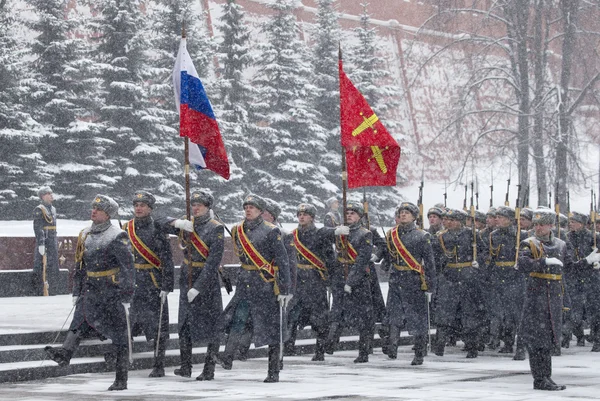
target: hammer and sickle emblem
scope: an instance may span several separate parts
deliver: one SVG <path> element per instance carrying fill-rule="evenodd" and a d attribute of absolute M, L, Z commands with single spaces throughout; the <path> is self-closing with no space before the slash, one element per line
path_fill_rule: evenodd
<path fill-rule="evenodd" d="M 374 124 L 379 121 L 378 117 L 373 113 L 369 118 L 365 117 L 363 112 L 359 112 L 360 116 L 363 118 L 363 122 L 356 128 L 352 132 L 352 136 L 355 137 L 359 135 L 366 130 L 370 128 L 373 132 L 373 134 L 377 134 L 377 130 L 374 128 Z M 383 149 L 377 146 L 371 146 L 372 153 L 372 157 L 368 158 L 368 162 L 374 159 L 377 163 L 381 171 L 385 174 L 389 171 L 388 170 L 383 157 L 382 152 L 388 149 L 388 146 Z"/>

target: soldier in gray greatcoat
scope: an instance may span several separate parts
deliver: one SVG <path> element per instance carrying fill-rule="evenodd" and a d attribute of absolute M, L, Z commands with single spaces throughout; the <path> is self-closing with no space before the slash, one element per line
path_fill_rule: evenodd
<path fill-rule="evenodd" d="M 288 325 L 291 333 L 302 327 L 309 325 L 317 335 L 315 356 L 311 360 L 316 361 L 323 361 L 328 328 L 328 314 L 329 306 L 327 298 L 327 286 L 329 286 L 329 274 L 328 269 L 334 259 L 332 244 L 328 237 L 326 228 L 317 229 L 314 223 L 314 219 L 316 215 L 316 208 L 310 204 L 302 203 L 297 208 L 298 226 L 292 233 L 294 244 L 297 251 L 297 285 L 289 307 Z M 295 335 L 291 335 L 286 342 L 286 349 L 294 347 Z"/>
<path fill-rule="evenodd" d="M 562 345 L 568 348 L 571 335 L 575 334 L 578 346 L 585 346 L 585 339 L 583 328 L 583 322 L 584 310 L 590 325 L 590 339 L 593 343 L 592 351 L 596 352 L 600 351 L 600 263 L 600 255 L 594 248 L 594 237 L 592 232 L 586 228 L 588 216 L 577 212 L 571 212 L 569 219 L 569 230 L 567 237 L 573 251 L 573 263 L 563 267 L 567 287 L 571 302 L 571 309 L 565 317 L 565 332 L 563 338 Z"/>
<path fill-rule="evenodd" d="M 57 233 L 56 229 L 57 223 L 57 213 L 55 208 L 52 204 L 53 200 L 53 191 L 48 187 L 41 187 L 38 192 L 41 202 L 34 210 L 33 227 L 36 240 L 36 248 L 34 252 L 34 262 L 33 269 L 32 284 L 34 295 L 43 295 L 45 286 L 49 295 L 56 294 L 59 286 L 59 267 Z M 43 280 L 43 273 L 44 255 L 46 258 L 46 281 Z"/>
<path fill-rule="evenodd" d="M 222 330 L 229 333 L 224 353 L 219 357 L 219 363 L 226 370 L 232 369 L 234 353 L 240 346 L 245 330 L 251 330 L 253 341 L 256 347 L 268 345 L 268 374 L 264 382 L 270 383 L 279 381 L 280 361 L 280 338 L 283 334 L 280 321 L 284 320 L 282 314 L 292 297 L 289 293 L 290 281 L 289 261 L 280 229 L 274 225 L 265 221 L 261 215 L 267 203 L 257 195 L 248 195 L 243 202 L 245 219 L 232 228 L 234 248 L 240 260 L 241 264 L 234 296 L 225 309 L 220 320 Z"/>
<path fill-rule="evenodd" d="M 467 358 L 476 358 L 478 354 L 478 343 L 484 316 L 483 305 L 483 299 L 481 289 L 482 274 L 479 261 L 473 259 L 473 235 L 472 230 L 464 227 L 467 215 L 464 211 L 450 209 L 445 212 L 444 219 L 444 226 L 446 230 L 438 233 L 437 238 L 432 245 L 436 262 L 437 272 L 444 279 L 438 281 L 438 287 L 436 297 L 436 313 L 437 343 L 434 348 L 434 353 L 439 356 L 443 356 L 448 333 L 455 332 L 460 332 L 467 351 Z M 479 259 L 482 255 L 478 248 L 477 254 Z"/>
<path fill-rule="evenodd" d="M 333 303 L 330 314 L 331 323 L 325 352 L 333 353 L 336 343 L 343 328 L 348 327 L 358 329 L 359 333 L 359 355 L 353 362 L 358 363 L 368 362 L 369 349 L 372 336 L 373 320 L 372 294 L 370 284 L 369 267 L 373 246 L 372 233 L 362 226 L 361 219 L 364 213 L 363 205 L 359 202 L 349 202 L 346 207 L 346 220 L 350 226 L 340 226 L 334 229 L 329 229 L 330 240 L 335 238 L 337 251 L 337 261 L 336 266 L 330 273 L 333 297 Z"/>
<path fill-rule="evenodd" d="M 116 355 L 116 379 L 108 390 L 123 390 L 127 388 L 128 370 L 128 345 L 130 338 L 128 331 L 129 308 L 134 293 L 135 275 L 133 257 L 130 244 L 126 232 L 112 225 L 110 219 L 118 214 L 118 204 L 110 197 L 103 195 L 97 195 L 93 202 L 91 215 L 92 225 L 81 232 L 79 236 L 76 255 L 76 260 L 79 264 L 74 274 L 73 302 L 75 306 L 75 313 L 65 340 L 61 348 L 48 346 L 44 349 L 49 357 L 61 366 L 67 366 L 82 337 L 98 336 L 102 339 L 111 338 Z"/>
<path fill-rule="evenodd" d="M 332 197 L 326 200 L 326 204 L 328 208 L 328 210 L 324 218 L 324 227 L 334 228 L 340 225 L 342 221 L 342 218 L 339 211 L 339 201 L 336 197 Z"/>
<path fill-rule="evenodd" d="M 212 217 L 210 211 L 214 203 L 213 195 L 203 190 L 198 190 L 191 194 L 190 202 L 193 216 L 191 220 L 167 218 L 172 228 L 167 228 L 170 233 L 178 235 L 184 250 L 184 260 L 180 270 L 180 289 L 178 326 L 181 366 L 173 372 L 178 376 L 191 377 L 192 365 L 192 348 L 194 342 L 207 342 L 207 348 L 203 370 L 196 380 L 200 381 L 213 380 L 219 345 L 219 325 L 218 320 L 223 310 L 221 290 L 218 273 L 224 250 L 224 226 Z"/>
<path fill-rule="evenodd" d="M 439 207 L 434 206 L 428 210 L 427 215 L 429 226 L 426 231 L 430 233 L 433 236 L 444 229 L 442 219 L 444 211 Z"/>
<path fill-rule="evenodd" d="M 148 341 L 153 341 L 155 353 L 153 369 L 148 377 L 163 377 L 166 347 L 169 336 L 169 312 L 167 296 L 174 289 L 174 268 L 171 249 L 168 239 L 160 224 L 153 219 L 152 214 L 155 203 L 155 197 L 147 191 L 137 191 L 134 195 L 132 202 L 134 209 L 134 218 L 122 226 L 127 233 L 131 242 L 135 260 L 134 265 L 136 271 L 135 288 L 131 311 L 132 336 L 137 336 L 143 333 Z M 157 338 L 160 326 L 160 338 Z"/>
<path fill-rule="evenodd" d="M 390 271 L 387 305 L 387 317 L 390 328 L 390 344 L 387 348 L 387 355 L 392 359 L 396 359 L 398 342 L 402 328 L 406 327 L 409 333 L 415 337 L 415 356 L 410 365 L 421 365 L 425 356 L 429 332 L 429 310 L 428 303 L 435 286 L 435 263 L 430 238 L 430 234 L 417 228 L 415 222 L 419 213 L 418 207 L 410 202 L 403 202 L 396 210 L 396 216 L 399 222 L 397 226 L 386 233 L 387 250 L 384 254 L 385 261 L 383 265 Z"/>
<path fill-rule="evenodd" d="M 567 295 L 564 290 L 563 266 L 572 263 L 570 250 L 565 242 L 555 237 L 552 231 L 556 216 L 551 209 L 537 209 L 533 214 L 534 236 L 527 238 L 521 242 L 518 269 L 527 275 L 527 287 L 523 309 L 523 314 L 521 332 L 527 348 L 532 375 L 534 380 L 533 388 L 539 390 L 565 390 L 565 386 L 556 384 L 551 378 L 552 372 L 551 356 L 554 349 L 560 346 L 562 325 L 563 308 L 568 306 Z"/>

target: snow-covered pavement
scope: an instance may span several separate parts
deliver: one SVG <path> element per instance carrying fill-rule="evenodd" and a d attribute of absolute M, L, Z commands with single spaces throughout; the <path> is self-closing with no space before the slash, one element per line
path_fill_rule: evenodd
<path fill-rule="evenodd" d="M 114 379 L 114 373 L 81 374 L 36 381 L 0 384 L 0 400 L 171 400 L 330 400 L 334 399 L 357 400 L 494 400 L 511 401 L 534 400 L 599 399 L 600 393 L 600 354 L 590 352 L 591 346 L 577 347 L 572 341 L 572 347 L 563 351 L 563 356 L 553 358 L 555 382 L 568 385 L 567 391 L 552 393 L 532 390 L 532 382 L 527 361 L 515 362 L 508 356 L 489 351 L 484 352 L 475 360 L 467 359 L 459 347 L 449 347 L 444 357 L 428 356 L 423 366 L 411 367 L 412 352 L 409 347 L 400 347 L 398 360 L 391 361 L 377 348 L 367 364 L 356 365 L 352 362 L 357 351 L 343 351 L 327 357 L 325 362 L 311 362 L 309 355 L 286 357 L 280 383 L 274 384 L 261 383 L 266 375 L 266 358 L 255 359 L 244 362 L 235 361 L 233 371 L 225 371 L 217 366 L 215 381 L 199 382 L 193 379 L 201 373 L 202 365 L 194 365 L 192 380 L 173 376 L 173 367 L 167 368 L 167 376 L 159 379 L 148 379 L 149 370 L 130 371 L 129 390 L 114 393 L 105 391 Z M 70 295 L 43 298 L 0 298 L 0 334 L 59 330 L 71 308 Z M 177 314 L 177 293 L 170 295 L 171 322 L 175 322 Z M 382 283 L 382 290 L 387 293 L 387 283 Z"/>

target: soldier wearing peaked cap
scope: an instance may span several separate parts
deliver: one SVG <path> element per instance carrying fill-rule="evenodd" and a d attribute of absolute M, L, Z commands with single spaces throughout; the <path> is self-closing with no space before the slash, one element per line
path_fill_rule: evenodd
<path fill-rule="evenodd" d="M 484 247 L 489 263 L 487 270 L 488 296 L 491 300 L 489 304 L 491 342 L 497 345 L 500 338 L 504 341 L 504 346 L 500 349 L 499 353 L 512 353 L 520 320 L 525 288 L 525 279 L 521 272 L 516 270 L 517 244 L 517 234 L 515 224 L 515 210 L 506 206 L 498 206 L 496 214 L 497 227 L 491 234 L 488 243 Z M 524 344 L 518 338 L 517 343 L 517 353 L 524 354 Z M 527 237 L 526 232 L 521 232 L 521 238 Z"/>
<path fill-rule="evenodd" d="M 135 193 L 132 200 L 135 218 L 124 224 L 123 228 L 127 233 L 132 246 L 134 257 L 134 265 L 136 273 L 135 288 L 131 311 L 132 336 L 137 336 L 143 333 L 148 341 L 154 341 L 153 350 L 159 349 L 155 354 L 153 369 L 149 377 L 164 377 L 164 362 L 167 342 L 169 338 L 169 318 L 167 294 L 173 291 L 174 283 L 174 268 L 171 249 L 167 236 L 158 222 L 153 219 L 152 214 L 155 204 L 155 197 L 149 192 L 140 190 Z M 160 326 L 160 338 L 157 338 Z"/>
<path fill-rule="evenodd" d="M 478 354 L 478 344 L 482 322 L 484 317 L 482 305 L 481 280 L 480 261 L 473 260 L 473 235 L 471 230 L 464 227 L 467 216 L 465 211 L 449 209 L 444 216 L 444 224 L 445 230 L 439 233 L 432 244 L 439 277 L 436 302 L 437 343 L 434 348 L 436 355 L 443 356 L 448 333 L 457 332 L 462 328 L 462 335 L 467 353 L 467 358 L 476 358 Z M 481 255 L 481 249 L 477 249 L 477 256 Z"/>
<path fill-rule="evenodd" d="M 262 214 L 266 207 L 265 200 L 256 195 L 248 195 L 243 202 L 245 219 L 232 228 L 234 248 L 241 263 L 235 294 L 223 313 L 221 321 L 222 329 L 229 333 L 224 353 L 220 355 L 219 362 L 224 369 L 231 369 L 235 352 L 243 341 L 244 330 L 251 327 L 252 339 L 256 347 L 268 346 L 268 373 L 265 383 L 279 382 L 280 360 L 279 350 L 281 330 L 280 321 L 283 317 L 281 313 L 287 306 L 292 297 L 290 293 L 290 277 L 289 262 L 280 229 L 274 225 L 265 221 Z"/>
<path fill-rule="evenodd" d="M 191 193 L 190 202 L 193 216 L 190 220 L 168 218 L 166 228 L 172 234 L 178 235 L 184 250 L 184 260 L 182 265 L 179 283 L 180 287 L 178 326 L 181 366 L 173 372 L 178 376 L 191 377 L 192 367 L 192 350 L 194 342 L 207 342 L 207 351 L 205 357 L 203 371 L 196 379 L 200 381 L 213 380 L 219 345 L 219 325 L 218 320 L 223 310 L 221 291 L 218 273 L 224 250 L 224 226 L 210 216 L 214 201 L 213 195 L 203 190 L 198 190 Z"/>
<path fill-rule="evenodd" d="M 82 338 L 97 335 L 102 339 L 110 338 L 116 351 L 116 379 L 108 390 L 123 390 L 127 388 L 128 370 L 128 344 L 130 340 L 127 325 L 128 311 L 134 292 L 135 274 L 131 247 L 126 232 L 112 225 L 110 218 L 118 215 L 118 204 L 110 197 L 98 194 L 92 202 L 91 227 L 85 228 L 79 235 L 76 254 L 76 260 L 79 264 L 75 271 L 74 279 L 73 298 L 75 310 L 70 327 L 62 347 L 47 346 L 45 350 L 50 358 L 62 366 L 68 365 L 73 354 Z"/>
<path fill-rule="evenodd" d="M 411 365 L 421 365 L 425 356 L 429 333 L 428 310 L 428 294 L 435 290 L 435 263 L 429 233 L 417 229 L 415 221 L 419 213 L 418 207 L 410 202 L 403 202 L 396 210 L 398 225 L 386 233 L 386 251 L 384 255 L 385 261 L 384 265 L 390 270 L 389 287 L 387 302 L 387 317 L 390 328 L 390 344 L 387 348 L 387 355 L 392 359 L 396 359 L 398 343 L 401 331 L 405 326 L 411 335 L 415 335 L 415 356 Z"/>
<path fill-rule="evenodd" d="M 361 202 L 348 202 L 345 212 L 349 226 L 340 226 L 329 231 L 331 238 L 336 240 L 337 262 L 335 267 L 330 273 L 332 284 L 333 302 L 330 318 L 331 322 L 326 349 L 326 353 L 333 353 L 343 327 L 353 327 L 359 330 L 359 355 L 353 362 L 358 363 L 368 362 L 368 357 L 373 327 L 373 317 L 372 294 L 370 283 L 370 261 L 373 245 L 372 233 L 362 226 L 361 218 L 365 213 Z"/>
<path fill-rule="evenodd" d="M 298 227 L 292 231 L 293 243 L 297 252 L 297 283 L 293 298 L 290 302 L 288 324 L 291 333 L 308 325 L 317 333 L 316 351 L 312 361 L 324 361 L 325 346 L 328 330 L 328 314 L 329 306 L 327 298 L 327 288 L 329 284 L 329 269 L 334 258 L 331 238 L 328 237 L 326 228 L 317 229 L 314 222 L 316 214 L 316 209 L 312 204 L 302 203 L 297 208 Z M 293 349 L 295 338 L 293 333 L 286 342 L 286 349 Z"/>
<path fill-rule="evenodd" d="M 533 388 L 539 390 L 564 390 L 565 386 L 558 385 L 551 379 L 552 371 L 551 355 L 554 349 L 560 346 L 562 323 L 563 308 L 568 306 L 568 297 L 564 290 L 563 267 L 572 263 L 570 250 L 565 242 L 555 237 L 552 230 L 556 217 L 555 213 L 548 209 L 537 209 L 533 214 L 534 235 L 521 241 L 518 267 L 527 277 L 527 287 L 523 309 L 523 314 L 521 332 L 528 351 L 530 367 L 534 381 Z"/>
<path fill-rule="evenodd" d="M 41 187 L 38 192 L 41 203 L 34 209 L 33 216 L 33 227 L 36 240 L 36 249 L 34 253 L 34 260 L 32 282 L 33 294 L 38 295 L 48 294 L 47 295 L 55 294 L 59 285 L 59 270 L 58 247 L 56 231 L 57 221 L 57 213 L 55 208 L 52 204 L 54 199 L 52 190 L 48 187 Z M 44 281 L 44 263 L 46 276 Z"/>
<path fill-rule="evenodd" d="M 340 225 L 342 221 L 342 217 L 339 211 L 339 201 L 336 196 L 331 198 L 327 199 L 326 203 L 328 210 L 324 218 L 324 227 L 336 227 Z"/>
<path fill-rule="evenodd" d="M 565 316 L 564 333 L 562 343 L 563 347 L 568 347 L 571 335 L 575 334 L 578 346 L 585 346 L 585 338 L 583 330 L 583 322 L 584 310 L 590 325 L 590 340 L 593 344 L 592 352 L 600 352 L 600 264 L 600 254 L 594 248 L 594 242 L 593 233 L 585 227 L 589 216 L 576 212 L 571 212 L 569 219 L 569 231 L 567 235 L 568 242 L 571 244 L 573 263 L 563 267 L 567 288 L 571 302 L 571 310 Z"/>

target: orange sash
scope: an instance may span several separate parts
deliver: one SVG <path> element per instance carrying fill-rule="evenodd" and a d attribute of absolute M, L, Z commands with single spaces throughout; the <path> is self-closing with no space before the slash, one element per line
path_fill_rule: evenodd
<path fill-rule="evenodd" d="M 419 273 L 421 280 L 421 289 L 426 292 L 427 289 L 427 285 L 424 278 L 424 271 L 423 267 L 406 248 L 400 238 L 398 231 L 398 227 L 394 227 L 390 232 L 390 236 L 395 249 L 400 256 L 409 268 Z M 388 249 L 389 247 L 389 241 L 388 243 Z"/>
<path fill-rule="evenodd" d="M 128 222 L 127 227 L 127 232 L 134 249 L 149 263 L 156 268 L 161 269 L 161 261 L 157 255 L 149 248 L 145 245 L 137 235 L 135 231 L 134 221 L 133 219 Z"/>
<path fill-rule="evenodd" d="M 305 245 L 300 242 L 297 229 L 293 230 L 294 244 L 300 255 L 304 258 L 319 271 L 321 278 L 325 279 L 323 272 L 328 272 L 326 267 L 322 260 L 309 250 Z"/>

